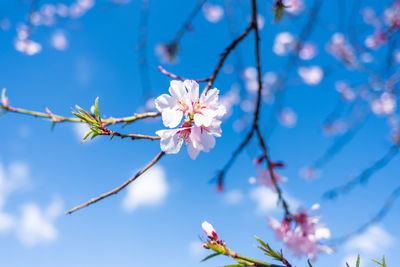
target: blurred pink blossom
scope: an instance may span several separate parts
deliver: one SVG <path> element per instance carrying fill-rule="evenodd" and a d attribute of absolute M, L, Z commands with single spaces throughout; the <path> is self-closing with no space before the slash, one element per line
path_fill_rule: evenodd
<path fill-rule="evenodd" d="M 212 23 L 216 23 L 220 21 L 223 17 L 224 15 L 224 11 L 222 7 L 218 5 L 214 5 L 209 3 L 205 3 L 202 8 L 203 13 L 206 20 Z"/>
<path fill-rule="evenodd" d="M 285 107 L 280 111 L 278 115 L 278 119 L 281 125 L 288 128 L 292 128 L 296 126 L 297 122 L 297 115 L 291 108 L 287 107 Z"/>
<path fill-rule="evenodd" d="M 273 180 L 271 176 L 271 173 L 268 168 L 262 168 L 258 169 L 257 168 L 258 177 L 257 177 L 259 182 L 264 185 L 273 189 L 275 189 L 275 186 Z M 277 183 L 287 182 L 287 178 L 282 176 L 275 171 L 273 171 L 274 177 Z"/>
<path fill-rule="evenodd" d="M 390 93 L 384 92 L 379 97 L 372 100 L 370 105 L 373 112 L 378 115 L 387 115 L 391 114 L 395 112 L 397 107 L 396 96 Z"/>
<path fill-rule="evenodd" d="M 317 46 L 313 43 L 309 42 L 306 42 L 302 44 L 299 50 L 299 57 L 303 60 L 309 60 L 313 59 L 316 55 L 318 51 L 318 50 Z"/>
<path fill-rule="evenodd" d="M 324 225 L 319 222 L 321 215 L 309 215 L 310 212 L 319 208 L 319 204 L 315 204 L 308 210 L 304 211 L 300 209 L 296 214 L 286 216 L 282 223 L 271 217 L 268 217 L 268 221 L 271 228 L 275 231 L 277 239 L 283 241 L 289 250 L 290 249 L 298 258 L 304 255 L 314 260 L 316 259 L 318 253 L 322 252 L 327 253 L 333 253 L 333 249 L 330 247 L 320 243 L 321 240 L 330 238 L 330 230 Z"/>
<path fill-rule="evenodd" d="M 57 31 L 53 33 L 51 37 L 51 45 L 56 49 L 62 51 L 67 49 L 68 47 L 68 41 L 64 33 L 60 31 Z"/>
<path fill-rule="evenodd" d="M 281 56 L 285 55 L 290 51 L 293 49 L 294 42 L 295 40 L 292 34 L 288 32 L 282 32 L 278 34 L 277 34 L 274 41 L 273 48 L 273 52 L 278 55 Z"/>
<path fill-rule="evenodd" d="M 324 73 L 323 72 L 322 68 L 318 66 L 312 66 L 308 67 L 299 67 L 298 69 L 298 73 L 301 78 L 302 78 L 303 82 L 309 85 L 317 85 L 322 81 Z"/>
<path fill-rule="evenodd" d="M 327 51 L 333 55 L 333 56 L 339 60 L 343 61 L 344 63 L 350 67 L 354 67 L 356 64 L 356 57 L 354 52 L 352 48 L 348 43 L 342 33 L 336 33 L 332 35 L 331 40 L 327 43 L 326 47 Z"/>
<path fill-rule="evenodd" d="M 285 0 L 284 3 L 285 7 L 286 5 L 285 11 L 291 14 L 296 15 L 297 15 L 303 11 L 305 7 L 304 5 L 304 1 L 302 0 Z"/>

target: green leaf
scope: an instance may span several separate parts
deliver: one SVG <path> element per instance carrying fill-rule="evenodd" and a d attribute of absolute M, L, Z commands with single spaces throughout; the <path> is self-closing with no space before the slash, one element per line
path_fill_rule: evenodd
<path fill-rule="evenodd" d="M 92 121 L 97 122 L 93 116 L 91 116 L 93 115 L 83 109 L 77 105 L 76 104 L 76 109 L 83 115 L 85 115 L 88 119 Z"/>
<path fill-rule="evenodd" d="M 86 123 L 90 124 L 92 123 L 90 119 L 89 119 L 83 115 L 79 113 L 73 112 L 71 113 L 85 122 L 88 122 Z"/>
<path fill-rule="evenodd" d="M 243 264 L 233 264 L 231 265 L 226 265 L 222 267 L 242 267 L 247 265 Z"/>
<path fill-rule="evenodd" d="M 265 248 L 257 247 L 259 248 L 265 252 L 268 255 L 280 261 L 283 259 L 282 255 L 279 253 L 275 251 L 267 244 L 259 238 L 256 236 L 255 235 L 256 240 Z"/>
<path fill-rule="evenodd" d="M 383 255 L 382 262 L 383 263 L 377 262 L 379 261 L 371 260 L 376 263 L 380 266 L 383 267 L 387 267 L 385 262 L 385 258 Z"/>
<path fill-rule="evenodd" d="M 356 263 L 356 267 L 359 267 L 360 263 L 360 255 L 358 254 Z"/>
<path fill-rule="evenodd" d="M 91 134 L 93 133 L 91 129 L 88 133 L 86 133 L 84 137 L 83 137 L 81 142 L 84 142 L 90 135 Z"/>
<path fill-rule="evenodd" d="M 214 253 L 210 255 L 209 255 L 200 261 L 203 262 L 218 255 L 220 255 L 220 253 L 216 252 L 218 253 Z"/>
<path fill-rule="evenodd" d="M 97 97 L 95 101 L 95 113 L 98 120 L 101 125 L 101 119 L 99 109 L 98 103 L 99 97 Z"/>

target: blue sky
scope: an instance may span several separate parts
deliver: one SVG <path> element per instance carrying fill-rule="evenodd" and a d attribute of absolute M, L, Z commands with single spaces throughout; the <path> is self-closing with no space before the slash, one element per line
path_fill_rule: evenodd
<path fill-rule="evenodd" d="M 201 153 L 196 161 L 191 161 L 184 148 L 179 154 L 165 157 L 155 169 L 122 192 L 71 215 L 64 215 L 64 211 L 118 186 L 153 158 L 159 150 L 159 142 L 99 138 L 81 145 L 82 128 L 71 124 L 59 124 L 51 131 L 51 124 L 44 120 L 10 113 L 0 117 L 0 243 L 1 253 L 0 266 L 97 266 L 220 266 L 232 262 L 227 258 L 222 257 L 199 263 L 207 254 L 200 244 L 201 224 L 205 219 L 213 224 L 219 235 L 233 249 L 246 255 L 267 259 L 256 249 L 253 235 L 257 235 L 277 249 L 281 248 L 297 266 L 306 266 L 306 258 L 296 259 L 285 249 L 284 244 L 275 240 L 274 234 L 267 224 L 266 214 L 280 219 L 283 211 L 270 205 L 275 200 L 272 192 L 258 184 L 249 184 L 249 177 L 256 176 L 256 170 L 251 161 L 260 154 L 255 143 L 251 144 L 228 173 L 224 193 L 217 193 L 210 180 L 223 165 L 246 132 L 235 132 L 231 126 L 242 114 L 239 107 L 235 107 L 233 115 L 222 124 L 223 135 L 210 153 Z M 12 106 L 43 111 L 45 106 L 57 114 L 69 115 L 75 104 L 88 109 L 98 95 L 102 113 L 107 116 L 127 116 L 139 111 L 143 104 L 143 91 L 140 81 L 137 50 L 140 9 L 140 0 L 109 8 L 109 2 L 100 1 L 80 19 L 61 19 L 52 27 L 36 27 L 31 38 L 42 44 L 42 51 L 32 57 L 14 50 L 15 25 L 26 20 L 30 5 L 23 2 L 7 0 L 0 4 L 0 15 L 9 18 L 12 27 L 7 31 L 1 31 L 0 60 L 3 66 L 0 72 L 0 87 L 6 88 Z M 341 236 L 358 228 L 378 211 L 398 182 L 399 161 L 396 157 L 388 166 L 374 175 L 369 183 L 334 201 L 320 199 L 323 192 L 346 181 L 383 155 L 390 146 L 389 131 L 384 118 L 371 115 L 352 141 L 322 169 L 321 177 L 308 182 L 300 177 L 299 170 L 319 157 L 334 140 L 321 132 L 321 123 L 334 108 L 339 97 L 334 88 L 335 80 L 343 79 L 356 83 L 366 82 L 368 77 L 341 66 L 317 86 L 300 84 L 296 73 L 292 72 L 289 77 L 294 81 L 286 90 L 285 105 L 297 112 L 298 120 L 295 128 L 276 127 L 268 140 L 271 157 L 288 164 L 280 173 L 289 179 L 283 186 L 284 192 L 294 202 L 307 208 L 318 201 L 321 205 L 322 221 L 330 228 L 333 237 Z M 192 23 L 194 32 L 183 35 L 178 63 L 174 65 L 162 64 L 165 68 L 184 77 L 203 78 L 212 74 L 218 56 L 231 39 L 227 21 L 209 23 L 200 12 Z M 344 266 L 345 259 L 361 254 L 364 267 L 372 266 L 369 261 L 385 255 L 390 266 L 399 265 L 399 206 L 397 202 L 384 220 L 346 243 L 338 246 L 335 255 L 319 255 L 316 266 Z M 197 1 L 173 1 L 151 1 L 148 30 L 148 60 L 152 97 L 167 92 L 170 79 L 156 69 L 160 62 L 154 51 L 158 43 L 171 40 Z M 279 71 L 288 57 L 279 57 L 272 52 L 272 44 L 277 32 L 288 31 L 296 35 L 308 17 L 286 18 L 279 24 L 272 24 L 271 1 L 259 1 L 260 12 L 265 18 L 265 25 L 261 32 L 262 72 Z M 319 45 L 319 55 L 306 65 L 330 66 L 336 60 L 325 52 L 324 45 L 335 31 L 339 31 L 337 5 L 332 1 L 324 1 L 318 22 L 309 38 Z M 120 131 L 151 134 L 164 126 L 159 118 L 128 125 Z M 239 47 L 245 67 L 254 65 L 253 38 L 251 34 Z M 244 29 L 250 9 L 247 1 L 234 1 L 238 28 Z M 62 31 L 68 39 L 68 49 L 59 52 L 50 45 L 50 38 L 55 31 Z M 222 72 L 214 84 L 224 94 L 229 90 L 236 77 Z M 366 1 L 362 5 L 375 7 L 378 13 L 392 1 Z M 271 107 L 266 104 L 260 121 L 265 131 Z M 227 61 L 228 66 L 234 64 L 233 54 Z M 385 54 L 383 49 L 375 53 L 377 58 Z M 40 4 L 57 2 L 44 0 Z M 210 1 L 221 6 L 222 1 Z M 307 9 L 313 1 L 306 1 Z M 346 3 L 346 13 L 351 5 Z"/>

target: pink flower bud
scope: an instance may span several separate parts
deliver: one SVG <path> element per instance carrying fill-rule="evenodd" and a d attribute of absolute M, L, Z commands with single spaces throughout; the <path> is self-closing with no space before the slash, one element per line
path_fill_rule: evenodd
<path fill-rule="evenodd" d="M 6 90 L 4 87 L 1 94 L 1 102 L 4 107 L 8 107 L 8 98 L 5 94 Z"/>
<path fill-rule="evenodd" d="M 218 240 L 218 237 L 216 232 L 212 225 L 206 221 L 205 220 L 202 224 L 202 228 L 205 233 L 206 234 L 208 238 L 215 240 Z"/>
<path fill-rule="evenodd" d="M 257 158 L 253 160 L 253 165 L 258 165 L 262 163 L 262 162 L 265 158 L 264 154 L 263 156 Z"/>
<path fill-rule="evenodd" d="M 8 107 L 8 99 L 9 98 L 5 97 L 2 99 L 2 103 L 4 107 Z"/>
<path fill-rule="evenodd" d="M 273 169 L 276 168 L 285 168 L 285 163 L 281 162 L 271 162 L 271 166 Z"/>

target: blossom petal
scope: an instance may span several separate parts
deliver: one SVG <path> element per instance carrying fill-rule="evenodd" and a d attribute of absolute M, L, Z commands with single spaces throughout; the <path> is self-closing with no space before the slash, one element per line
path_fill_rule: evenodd
<path fill-rule="evenodd" d="M 219 137 L 221 137 L 222 131 L 220 127 L 221 123 L 221 121 L 217 120 L 213 120 L 213 121 L 210 126 L 210 127 L 207 128 L 207 131 L 214 136 Z"/>
<path fill-rule="evenodd" d="M 190 139 L 190 143 L 192 144 L 194 148 L 201 150 L 203 149 L 203 146 L 201 140 L 202 131 L 201 127 L 193 126 L 191 130 Z"/>
<path fill-rule="evenodd" d="M 201 135 L 201 143 L 203 147 L 203 149 L 201 149 L 205 152 L 208 152 L 215 146 L 216 142 L 214 136 L 213 136 L 206 131 L 202 131 L 204 132 Z"/>
<path fill-rule="evenodd" d="M 196 81 L 192 80 L 185 80 L 184 83 L 185 87 L 188 89 L 188 93 L 191 101 L 194 102 L 196 102 L 198 100 L 199 96 L 199 85 Z"/>
<path fill-rule="evenodd" d="M 176 80 L 172 80 L 170 83 L 169 91 L 171 95 L 172 96 L 176 99 L 178 100 L 182 100 L 185 96 L 187 93 L 187 92 L 184 86 L 184 83 L 180 81 Z"/>
<path fill-rule="evenodd" d="M 202 105 L 204 105 L 209 106 L 217 103 L 218 99 L 219 90 L 215 88 L 214 88 L 210 90 L 209 90 L 206 95 L 202 94 L 200 98 L 200 101 Z"/>
<path fill-rule="evenodd" d="M 166 109 L 169 108 L 174 108 L 172 107 L 176 106 L 176 102 L 170 95 L 166 94 L 163 94 L 161 95 L 155 99 L 155 105 L 158 111 L 159 110 L 161 112 Z"/>
<path fill-rule="evenodd" d="M 195 160 L 197 157 L 200 151 L 200 149 L 196 148 L 193 146 L 193 142 L 189 142 L 187 146 L 187 150 L 189 155 L 192 160 Z"/>
<path fill-rule="evenodd" d="M 178 126 L 181 121 L 183 116 L 183 112 L 179 110 L 173 109 L 166 109 L 162 111 L 162 117 L 163 123 L 166 127 L 173 128 L 177 126 Z"/>
<path fill-rule="evenodd" d="M 193 119 L 196 126 L 201 127 L 199 126 L 209 127 L 211 124 L 213 120 L 213 117 L 211 116 L 207 116 L 198 113 L 194 115 Z"/>
<path fill-rule="evenodd" d="M 156 132 L 157 135 L 161 137 L 160 144 L 160 146 L 161 150 L 168 154 L 175 154 L 179 152 L 183 142 L 183 140 L 179 138 L 179 136 L 177 133 L 178 129 L 172 129 L 170 130 L 160 130 Z"/>

